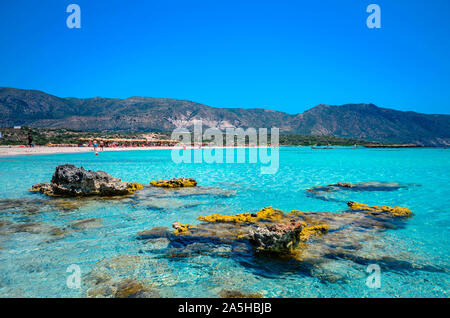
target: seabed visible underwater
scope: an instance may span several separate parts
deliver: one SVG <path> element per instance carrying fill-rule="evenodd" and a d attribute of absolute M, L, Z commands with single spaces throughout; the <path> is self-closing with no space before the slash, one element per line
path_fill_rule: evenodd
<path fill-rule="evenodd" d="M 338 148 L 325 150 L 306 148 L 280 148 L 278 173 L 262 176 L 259 163 L 174 164 L 170 150 L 113 152 L 51 155 L 0 158 L 0 297 L 225 297 L 242 296 L 265 297 L 448 297 L 449 286 L 450 168 L 450 149 L 376 149 Z M 221 223 L 202 223 L 197 217 L 218 213 L 229 215 L 247 212 L 256 212 L 269 205 L 310 224 L 322 223 L 330 226 L 329 233 L 311 238 L 295 257 L 278 256 L 259 253 L 244 239 L 238 239 L 239 226 Z M 27 191 L 35 183 L 50 181 L 56 166 L 65 162 L 93 170 L 102 170 L 125 181 L 142 183 L 146 188 L 129 196 L 118 198 L 54 198 Z M 348 200 L 367 204 L 408 207 L 414 213 L 410 218 L 387 219 L 351 211 L 347 205 Z M 171 179 L 175 177 L 188 177 L 197 179 L 197 188 L 163 189 L 149 186 L 151 180 Z M 176 221 L 198 227 L 210 234 L 175 236 L 171 225 Z M 381 270 L 381 288 L 369 288 L 366 284 L 369 264 L 377 264 Z M 70 289 L 66 282 L 71 273 L 66 270 L 74 263 L 81 269 L 81 288 Z M 374 184 L 359 191 L 321 188 L 338 182 Z M 150 234 L 143 238 L 137 234 L 143 231 Z M 302 211 L 294 216 L 291 210 Z M 316 192 L 306 191 L 315 187 Z"/>

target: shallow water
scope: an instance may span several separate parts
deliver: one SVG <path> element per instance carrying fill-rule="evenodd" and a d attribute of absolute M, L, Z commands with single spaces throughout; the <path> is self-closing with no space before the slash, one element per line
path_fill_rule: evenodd
<path fill-rule="evenodd" d="M 118 281 L 129 278 L 146 279 L 157 295 L 164 297 L 218 297 L 224 289 L 259 294 L 265 297 L 448 297 L 449 280 L 450 172 L 450 149 L 365 149 L 343 148 L 326 150 L 305 148 L 280 148 L 279 171 L 272 175 L 261 175 L 259 164 L 174 164 L 169 150 L 152 151 L 104 152 L 97 157 L 92 153 L 0 158 L 0 221 L 3 225 L 0 229 L 0 297 L 85 297 L 92 286 L 92 277 L 100 273 Z M 346 202 L 350 200 L 375 205 L 406 206 L 415 214 L 401 226 L 374 234 L 367 240 L 355 233 L 363 248 L 351 257 L 337 256 L 329 257 L 325 263 L 305 263 L 257 256 L 243 247 L 210 242 L 193 253 L 172 257 L 166 253 L 174 246 L 165 238 L 146 241 L 136 239 L 136 233 L 159 226 L 168 227 L 175 221 L 198 225 L 197 216 L 215 213 L 232 214 L 257 211 L 266 206 L 272 206 L 287 212 L 292 210 L 341 212 L 347 209 Z M 148 184 L 152 180 L 185 176 L 195 178 L 202 189 L 175 191 L 147 188 L 128 198 L 107 200 L 103 199 L 77 200 L 49 199 L 40 194 L 29 193 L 27 189 L 33 184 L 50 180 L 56 166 L 66 162 L 94 170 L 103 170 L 123 180 Z M 305 189 L 341 182 L 372 182 L 396 182 L 405 186 L 394 191 L 342 191 L 316 196 Z M 373 289 L 366 286 L 367 266 L 371 262 L 381 267 L 381 288 Z M 80 265 L 82 281 L 81 289 L 68 289 L 66 268 L 72 264 Z M 99 218 L 88 226 L 77 228 L 70 223 L 84 218 Z M 192 250 L 196 248 L 194 244 L 187 247 Z"/>

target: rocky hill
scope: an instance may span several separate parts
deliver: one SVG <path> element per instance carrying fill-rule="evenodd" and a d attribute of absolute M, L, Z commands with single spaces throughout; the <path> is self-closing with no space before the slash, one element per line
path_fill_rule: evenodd
<path fill-rule="evenodd" d="M 178 127 L 192 127 L 194 120 L 202 120 L 204 126 L 224 129 L 230 127 L 268 127 L 279 127 L 282 133 L 306 134 L 343 137 L 394 143 L 412 143 L 424 145 L 450 145 L 450 115 L 433 115 L 399 111 L 378 107 L 372 104 L 350 104 L 339 106 L 319 105 L 299 114 L 294 115 L 276 111 L 263 109 L 216 108 L 189 101 L 162 98 L 140 97 L 132 97 L 125 99 L 118 99 L 97 97 L 85 99 L 73 98 L 60 98 L 40 91 L 9 88 L 0 88 L 0 127 L 10 127 L 16 125 L 25 125 L 37 128 L 63 128 L 90 131 L 170 131 Z"/>

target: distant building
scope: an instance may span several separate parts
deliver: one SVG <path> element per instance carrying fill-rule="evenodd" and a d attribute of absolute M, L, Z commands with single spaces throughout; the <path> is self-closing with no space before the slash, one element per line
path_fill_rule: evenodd
<path fill-rule="evenodd" d="M 17 129 L 21 129 L 21 126 L 15 126 L 12 128 Z"/>

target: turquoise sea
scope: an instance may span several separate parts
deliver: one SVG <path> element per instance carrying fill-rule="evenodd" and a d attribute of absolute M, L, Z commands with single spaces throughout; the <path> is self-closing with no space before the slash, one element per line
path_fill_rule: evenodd
<path fill-rule="evenodd" d="M 276 174 L 261 175 L 259 164 L 247 163 L 224 164 L 190 163 L 176 164 L 171 160 L 171 150 L 104 152 L 97 156 L 91 153 L 11 157 L 0 158 L 0 297 L 85 297 L 96 293 L 95 289 L 107 290 L 110 285 L 128 279 L 138 279 L 151 286 L 150 295 L 164 297 L 218 297 L 226 291 L 259 294 L 264 297 L 448 297 L 450 285 L 450 149 L 370 149 L 348 148 L 321 149 L 281 147 L 279 155 L 279 169 Z M 349 229 L 343 237 L 336 236 L 335 248 L 328 241 L 328 252 L 308 261 L 272 258 L 256 254 L 244 244 L 226 244 L 214 241 L 173 242 L 163 235 L 147 240 L 136 239 L 137 232 L 158 227 L 170 227 L 176 221 L 197 225 L 199 216 L 215 213 L 232 214 L 257 211 L 269 205 L 287 212 L 293 210 L 330 212 L 338 214 L 348 209 L 346 202 L 351 200 L 372 205 L 404 206 L 410 208 L 414 215 L 400 224 L 374 231 L 369 227 L 347 225 Z M 26 191 L 35 183 L 50 181 L 56 166 L 65 162 L 93 170 L 103 170 L 125 181 L 144 183 L 146 188 L 129 197 L 116 199 L 72 199 L 50 198 Z M 401 183 L 401 188 L 391 191 L 344 191 L 316 196 L 305 189 L 341 182 L 373 182 Z M 199 188 L 175 191 L 149 188 L 150 180 L 189 176 L 197 180 Z M 372 263 L 380 266 L 381 288 L 370 288 L 366 285 L 367 267 Z M 68 267 L 73 264 L 78 265 L 81 272 L 81 287 L 72 289 L 67 286 Z M 98 218 L 93 222 L 76 226 L 77 219 Z M 310 255 L 321 248 L 320 242 L 308 247 Z M 339 239 L 352 243 L 340 244 Z"/>

